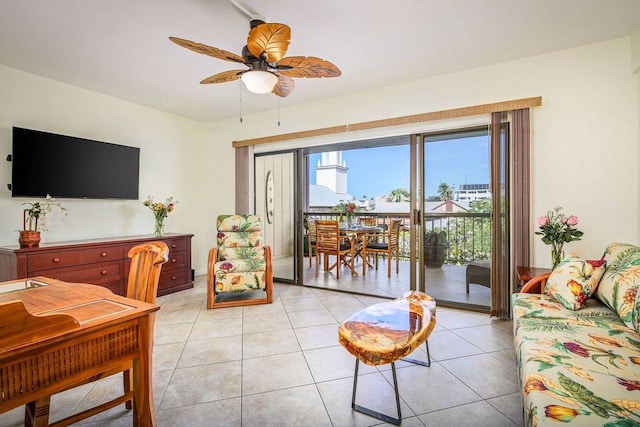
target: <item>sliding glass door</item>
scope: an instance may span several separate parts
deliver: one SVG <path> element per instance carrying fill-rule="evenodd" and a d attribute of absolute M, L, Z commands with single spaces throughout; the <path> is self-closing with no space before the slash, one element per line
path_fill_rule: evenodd
<path fill-rule="evenodd" d="M 274 280 L 289 283 L 296 283 L 298 279 L 296 250 L 298 250 L 298 244 L 296 238 L 296 229 L 298 222 L 296 205 L 298 198 L 296 194 L 298 186 L 296 182 L 296 175 L 298 168 L 296 164 L 297 157 L 295 151 L 275 154 L 255 155 L 255 211 L 263 220 L 263 236 L 265 245 L 271 246 L 274 275 Z"/>

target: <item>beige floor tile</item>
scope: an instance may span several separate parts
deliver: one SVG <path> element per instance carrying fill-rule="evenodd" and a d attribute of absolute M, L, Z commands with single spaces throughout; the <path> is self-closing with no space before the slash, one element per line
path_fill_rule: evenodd
<path fill-rule="evenodd" d="M 293 329 L 284 329 L 282 330 L 252 334 L 245 334 L 243 337 L 243 343 L 242 350 L 244 359 L 267 356 L 278 354 L 300 351 L 301 349 Z"/>
<path fill-rule="evenodd" d="M 276 427 L 285 426 L 297 427 L 302 426 L 315 426 L 319 427 L 332 425 L 316 387 L 311 385 L 297 387 L 246 396 L 242 397 L 242 417 L 243 425 L 250 426 L 272 426 Z"/>
<path fill-rule="evenodd" d="M 333 325 L 337 328 L 338 324 L 335 318 L 328 309 L 324 308 L 319 309 L 301 311 L 290 312 L 289 317 L 291 324 L 294 328 L 299 328 L 323 325 Z"/>
<path fill-rule="evenodd" d="M 451 331 L 445 330 L 431 332 L 429 339 L 430 351 L 435 360 L 445 360 L 483 353 L 481 349 L 462 338 Z"/>
<path fill-rule="evenodd" d="M 154 345 L 181 342 L 186 342 L 194 325 L 193 323 L 182 323 L 178 324 L 170 324 L 156 325 L 154 329 Z"/>
<path fill-rule="evenodd" d="M 311 384 L 313 383 L 313 378 L 302 353 L 296 352 L 242 360 L 242 392 L 243 396 L 270 391 Z"/>
<path fill-rule="evenodd" d="M 242 426 L 241 403 L 241 398 L 227 399 L 158 411 L 157 416 L 157 423 L 159 427 L 163 426 L 170 427 L 221 426 Z"/>
<path fill-rule="evenodd" d="M 154 346 L 153 355 L 153 369 L 154 373 L 158 371 L 169 370 L 173 370 L 176 366 L 185 346 L 186 342 L 177 342 L 179 343 L 160 344 Z"/>
<path fill-rule="evenodd" d="M 454 426 L 463 427 L 513 427 L 515 424 L 485 401 L 482 401 L 439 411 L 431 412 L 432 413 L 418 416 L 426 427 Z"/>
<path fill-rule="evenodd" d="M 202 340 L 230 336 L 236 336 L 242 334 L 243 323 L 242 320 L 232 317 L 208 321 L 198 321 L 193 324 L 193 329 L 189 337 L 189 340 Z"/>
<path fill-rule="evenodd" d="M 291 324 L 286 313 L 282 312 L 277 313 L 255 314 L 250 316 L 244 315 L 243 320 L 243 326 L 242 333 L 246 334 L 250 334 L 273 331 L 291 328 Z"/>
<path fill-rule="evenodd" d="M 235 335 L 235 336 L 212 338 L 204 340 L 191 340 L 187 342 L 177 365 L 180 368 L 232 361 L 242 359 L 242 335 Z"/>
<path fill-rule="evenodd" d="M 176 369 L 168 385 L 158 410 L 162 410 L 225 399 L 239 397 L 241 392 L 241 380 L 242 374 L 240 361 L 235 361 L 187 368 Z"/>
<path fill-rule="evenodd" d="M 330 325 L 325 325 L 302 328 L 296 328 L 294 331 L 300 343 L 302 350 L 307 350 L 315 348 L 334 346 L 338 344 L 338 324 L 328 324 Z"/>
<path fill-rule="evenodd" d="M 504 350 L 513 350 L 513 336 L 500 330 L 487 325 L 457 329 L 452 332 L 465 339 L 486 352 L 490 352 Z"/>
<path fill-rule="evenodd" d="M 283 305 L 286 311 L 290 313 L 294 312 L 317 309 L 326 309 L 325 305 L 320 301 L 320 299 L 314 296 L 309 296 L 311 297 L 307 297 L 283 300 Z"/>
<path fill-rule="evenodd" d="M 479 395 L 486 399 L 518 392 L 519 388 L 516 370 L 509 367 L 504 363 L 487 354 L 481 354 L 458 359 L 453 359 L 440 362 L 445 368 Z"/>
<path fill-rule="evenodd" d="M 344 378 L 353 378 L 355 367 L 355 358 L 341 346 L 335 346 L 303 351 L 314 379 L 316 383 Z M 376 372 L 376 368 L 361 363 L 359 370 L 360 375 Z"/>
<path fill-rule="evenodd" d="M 432 363 L 430 367 L 414 365 L 397 369 L 398 382 L 401 397 L 417 415 L 474 402 L 482 400 L 482 398 L 470 388 L 444 368 L 438 363 Z M 388 381 L 392 381 L 391 371 L 383 371 Z"/>

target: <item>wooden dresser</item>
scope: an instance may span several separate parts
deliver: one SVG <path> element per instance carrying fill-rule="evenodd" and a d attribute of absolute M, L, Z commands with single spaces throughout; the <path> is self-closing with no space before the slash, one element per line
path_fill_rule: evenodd
<path fill-rule="evenodd" d="M 104 286 L 119 295 L 125 295 L 130 262 L 127 254 L 130 248 L 141 243 L 157 240 L 164 241 L 169 248 L 169 261 L 163 265 L 158 287 L 158 296 L 164 295 L 193 287 L 191 264 L 191 242 L 192 234 L 180 234 L 168 233 L 160 238 L 151 235 L 122 237 L 51 243 L 46 243 L 36 248 L 22 248 L 18 246 L 0 247 L 0 281 L 5 281 L 38 276 L 44 276 L 68 282 L 77 282 L 94 284 Z"/>

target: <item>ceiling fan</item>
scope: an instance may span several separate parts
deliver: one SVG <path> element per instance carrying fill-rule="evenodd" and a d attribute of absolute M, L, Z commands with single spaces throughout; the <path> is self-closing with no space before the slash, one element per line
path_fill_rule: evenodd
<path fill-rule="evenodd" d="M 286 97 L 294 90 L 295 84 L 292 78 L 309 78 L 336 77 L 341 75 L 340 70 L 331 62 L 315 57 L 296 56 L 284 57 L 290 42 L 291 31 L 289 26 L 279 23 L 265 23 L 266 19 L 260 16 L 248 13 L 250 20 L 250 28 L 246 44 L 239 55 L 214 47 L 184 39 L 175 37 L 168 37 L 172 42 L 195 52 L 226 61 L 244 64 L 248 69 L 232 70 L 220 72 L 202 80 L 200 84 L 223 83 L 241 79 L 249 91 L 256 93 L 267 93 L 271 92 L 280 97 Z M 231 2 L 238 9 L 238 3 Z"/>

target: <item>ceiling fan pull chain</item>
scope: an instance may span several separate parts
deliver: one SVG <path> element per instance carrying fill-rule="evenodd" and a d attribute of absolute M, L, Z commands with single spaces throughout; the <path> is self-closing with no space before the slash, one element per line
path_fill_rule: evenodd
<path fill-rule="evenodd" d="M 243 120 L 243 111 L 242 106 L 243 108 L 242 88 L 242 85 L 240 84 L 238 85 L 239 89 L 240 107 L 240 121 L 242 124 Z"/>
<path fill-rule="evenodd" d="M 280 99 L 278 96 L 277 101 L 277 111 L 278 117 L 277 122 L 279 128 L 280 125 Z"/>

